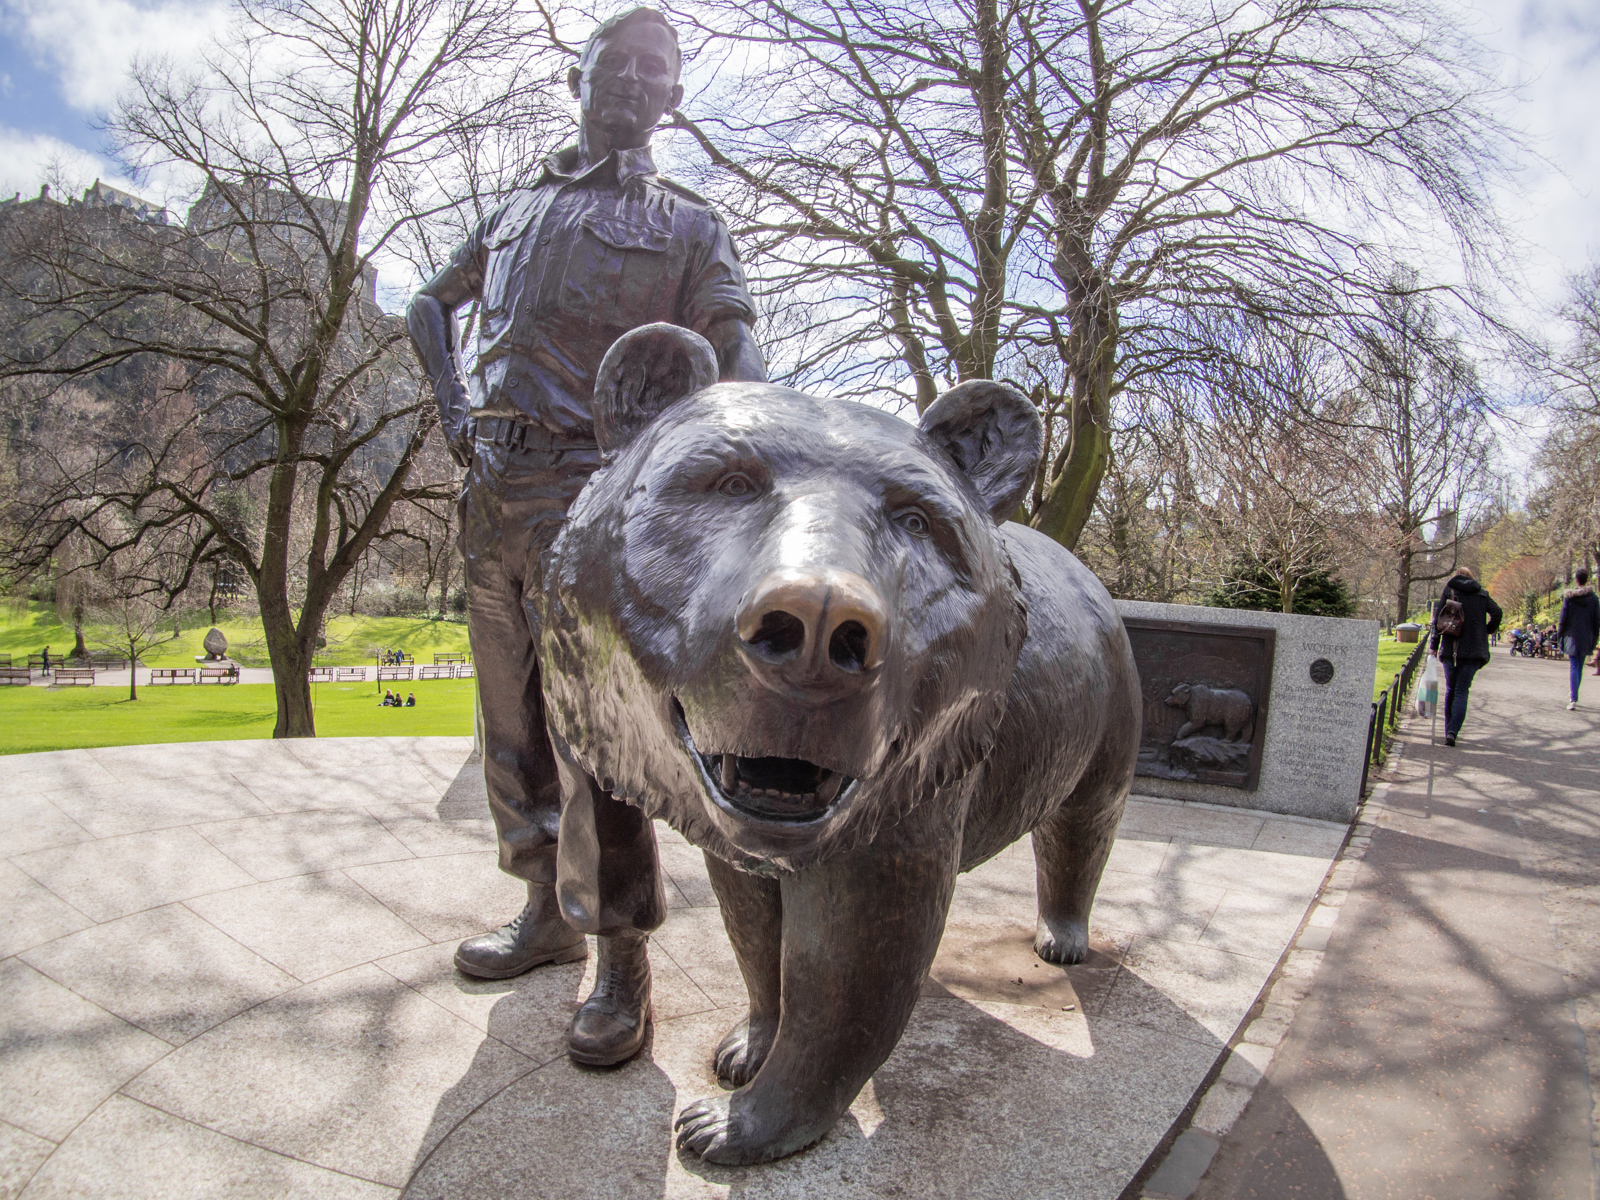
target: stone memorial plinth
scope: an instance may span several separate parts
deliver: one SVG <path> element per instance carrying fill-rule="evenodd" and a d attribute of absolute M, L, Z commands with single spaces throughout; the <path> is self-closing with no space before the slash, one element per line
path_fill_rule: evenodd
<path fill-rule="evenodd" d="M 1145 735 L 1134 793 L 1335 821 L 1350 821 L 1358 802 L 1376 664 L 1378 627 L 1375 622 L 1118 600 L 1140 663 L 1145 709 Z"/>

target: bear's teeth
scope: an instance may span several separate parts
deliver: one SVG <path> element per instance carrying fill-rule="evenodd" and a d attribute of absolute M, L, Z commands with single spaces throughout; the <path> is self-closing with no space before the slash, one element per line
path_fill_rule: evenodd
<path fill-rule="evenodd" d="M 840 792 L 844 779 L 844 775 L 837 771 L 826 772 L 820 785 L 814 794 L 816 802 L 824 806 L 832 804 Z"/>
<path fill-rule="evenodd" d="M 725 794 L 734 794 L 738 789 L 739 785 L 736 756 L 732 754 L 723 754 L 721 758 L 721 785 Z"/>

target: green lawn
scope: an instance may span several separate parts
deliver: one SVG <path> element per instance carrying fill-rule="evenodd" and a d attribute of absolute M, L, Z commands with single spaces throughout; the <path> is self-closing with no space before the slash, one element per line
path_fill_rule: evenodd
<path fill-rule="evenodd" d="M 1376 672 L 1373 697 L 1375 701 L 1388 689 L 1395 675 L 1401 671 L 1407 658 L 1416 648 L 1416 643 L 1401 643 L 1391 638 L 1381 637 L 1378 646 Z"/>
<path fill-rule="evenodd" d="M 269 684 L 142 686 L 138 700 L 129 702 L 126 689 L 102 686 L 53 690 L 37 687 L 0 688 L 0 754 L 129 744 L 270 738 L 275 720 L 274 688 Z M 417 708 L 379 708 L 382 689 L 373 684 L 357 685 L 322 683 L 312 685 L 318 736 L 469 736 L 472 732 L 474 682 L 470 679 L 414 682 L 402 685 L 417 696 Z"/>
<path fill-rule="evenodd" d="M 406 650 L 420 663 L 432 663 L 434 653 L 463 653 L 469 648 L 465 624 L 417 618 L 388 618 L 345 615 L 328 620 L 326 648 L 316 657 L 319 664 L 354 665 L 372 662 L 370 646 Z M 0 605 L 0 653 L 10 652 L 17 662 L 49 645 L 53 655 L 69 653 L 74 641 L 71 629 L 60 624 L 53 606 L 32 601 L 24 605 Z M 211 626 L 205 611 L 180 614 L 181 637 L 153 649 L 143 660 L 150 666 L 189 665 L 203 653 L 202 640 Z M 229 641 L 229 656 L 247 666 L 270 666 L 259 618 L 224 618 L 216 624 Z M 86 640 L 94 650 L 93 630 L 86 630 Z"/>

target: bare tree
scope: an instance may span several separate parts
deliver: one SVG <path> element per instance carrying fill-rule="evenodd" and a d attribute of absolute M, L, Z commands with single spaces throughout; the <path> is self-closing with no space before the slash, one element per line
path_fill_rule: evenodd
<path fill-rule="evenodd" d="M 1365 453 L 1344 427 L 1352 402 L 1339 357 L 1322 343 L 1254 321 L 1213 323 L 1210 337 L 1227 352 L 1218 357 L 1222 369 L 1201 400 L 1174 403 L 1173 408 L 1209 408 L 1210 420 L 1192 422 L 1184 429 L 1193 446 L 1191 507 L 1208 534 L 1211 576 L 1226 583 L 1229 570 L 1241 563 L 1266 580 L 1281 612 L 1293 612 L 1296 595 L 1307 581 L 1336 567 L 1335 550 L 1343 526 L 1363 503 L 1353 466 Z"/>
<path fill-rule="evenodd" d="M 143 365 L 148 375 L 111 431 L 71 447 L 35 443 L 29 456 L 28 512 L 12 515 L 7 557 L 15 571 L 37 570 L 78 529 L 106 556 L 154 538 L 183 540 L 186 554 L 169 596 L 227 560 L 246 573 L 258 600 L 277 690 L 276 737 L 315 735 L 307 672 L 327 609 L 362 556 L 385 532 L 396 505 L 443 500 L 455 489 L 411 476 L 438 418 L 399 322 L 376 305 L 374 259 L 396 247 L 428 247 L 430 221 L 450 226 L 463 198 L 462 156 L 496 129 L 524 124 L 541 107 L 544 84 L 513 0 L 359 0 L 333 5 L 294 0 L 240 0 L 234 25 L 194 76 L 156 62 L 142 64 L 110 124 L 128 156 L 195 178 L 200 192 L 184 227 L 43 204 L 9 222 L 7 276 L 20 336 L 0 350 L 0 377 L 77 381 Z M 106 514 L 115 514 L 116 539 L 97 542 Z"/>
<path fill-rule="evenodd" d="M 1359 373 L 1360 410 L 1352 415 L 1374 452 L 1367 462 L 1364 483 L 1378 512 L 1378 550 L 1389 559 L 1395 580 L 1396 612 L 1403 618 L 1409 612 L 1413 582 L 1432 582 L 1449 576 L 1457 567 L 1462 534 L 1475 530 L 1490 501 L 1492 436 L 1489 425 L 1490 403 L 1473 361 L 1443 324 L 1435 295 L 1420 286 L 1415 271 L 1400 270 L 1377 298 L 1371 315 L 1350 324 Z M 1429 525 L 1435 530 L 1431 542 L 1424 534 Z"/>
<path fill-rule="evenodd" d="M 1550 549 L 1589 562 L 1600 561 L 1600 482 L 1593 467 L 1600 453 L 1600 266 L 1594 266 L 1572 279 L 1570 299 L 1562 312 L 1569 335 L 1564 346 L 1556 346 L 1549 363 L 1558 405 L 1557 421 L 1541 446 L 1537 461 L 1541 480 L 1533 500 L 1540 513 Z"/>
<path fill-rule="evenodd" d="M 1482 101 L 1494 79 L 1453 12 L 1429 0 L 1287 0 L 1220 6 L 1195 0 L 988 0 L 892 4 L 877 0 L 701 0 L 679 14 L 718 65 L 717 83 L 677 117 L 708 157 L 702 179 L 739 215 L 757 289 L 794 343 L 773 355 L 779 369 L 878 389 L 893 367 L 923 407 L 946 380 L 1020 372 L 1016 361 L 1042 348 L 1060 360 L 1060 393 L 1043 398 L 1062 412 L 1031 523 L 1071 547 L 1091 514 L 1113 439 L 1115 397 L 1141 379 L 1208 359 L 1205 312 L 1242 309 L 1312 329 L 1363 304 L 1362 257 L 1379 242 L 1378 261 L 1392 261 L 1408 227 L 1451 234 L 1465 260 L 1498 243 L 1489 186 L 1506 139 Z"/>
<path fill-rule="evenodd" d="M 155 647 L 174 640 L 179 635 L 168 628 L 171 618 L 165 609 L 137 590 L 128 589 L 99 600 L 91 611 L 95 630 L 93 639 L 96 643 L 127 657 L 130 677 L 130 700 L 137 701 L 137 668 L 143 655 Z"/>

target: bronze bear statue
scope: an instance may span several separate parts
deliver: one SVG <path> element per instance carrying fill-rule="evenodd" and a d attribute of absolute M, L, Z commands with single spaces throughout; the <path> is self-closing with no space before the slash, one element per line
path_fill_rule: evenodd
<path fill-rule="evenodd" d="M 551 553 L 541 639 L 552 742 L 611 794 L 667 822 L 702 849 L 750 998 L 750 1013 L 715 1050 L 716 1074 L 736 1090 L 690 1104 L 677 1118 L 678 1145 L 718 1164 L 755 1164 L 803 1150 L 834 1125 L 901 1038 L 941 938 L 956 878 L 1031 831 L 1037 863 L 1037 953 L 1052 964 L 1080 962 L 1087 950 L 1089 912 L 1134 773 L 1142 719 L 1138 677 L 1126 633 L 1106 590 L 1068 550 L 1010 518 L 1033 482 L 1043 448 L 1043 425 L 1029 400 L 1004 384 L 973 380 L 949 390 L 913 425 L 878 409 L 766 384 L 718 383 L 711 347 L 690 331 L 658 324 L 630 332 L 609 351 L 596 380 L 595 429 L 608 462 L 588 481 Z"/>

